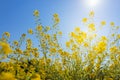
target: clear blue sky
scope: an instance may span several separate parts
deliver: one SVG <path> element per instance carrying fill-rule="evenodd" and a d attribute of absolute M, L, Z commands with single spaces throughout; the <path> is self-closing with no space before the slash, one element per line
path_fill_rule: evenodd
<path fill-rule="evenodd" d="M 37 9 L 40 11 L 40 16 L 42 24 L 48 26 L 46 25 L 51 25 L 52 21 L 52 16 L 54 13 L 58 13 L 60 17 L 61 21 L 60 24 L 60 28 L 63 32 L 65 37 L 66 36 L 67 36 L 69 31 L 70 33 L 74 28 L 76 26 L 80 26 L 81 24 L 81 20 L 83 17 L 87 17 L 90 10 L 94 10 L 96 15 L 96 21 L 106 20 L 109 24 L 110 21 L 114 21 L 117 25 L 120 25 L 120 0 L 100 0 L 101 2 L 101 4 L 100 5 L 95 7 L 85 6 L 83 2 L 85 0 L 0 0 L 0 36 L 1 36 L 3 32 L 7 31 L 11 33 L 11 39 L 18 39 L 20 36 L 20 34 L 28 32 L 27 31 L 27 29 L 32 28 L 34 29 L 35 25 L 33 14 L 33 11 Z"/>

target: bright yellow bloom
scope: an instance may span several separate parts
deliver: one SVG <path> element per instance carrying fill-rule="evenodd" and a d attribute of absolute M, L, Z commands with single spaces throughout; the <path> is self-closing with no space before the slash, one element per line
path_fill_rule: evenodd
<path fill-rule="evenodd" d="M 87 47 L 90 45 L 88 43 L 84 43 L 84 46 Z"/>
<path fill-rule="evenodd" d="M 8 72 L 2 72 L 0 75 L 0 80 L 16 80 L 13 74 Z"/>
<path fill-rule="evenodd" d="M 53 15 L 55 23 L 59 23 L 60 21 L 59 15 L 56 13 Z"/>
<path fill-rule="evenodd" d="M 9 44 L 4 42 L 0 42 L 0 44 L 1 48 L 2 46 L 1 51 L 3 51 L 3 53 L 8 54 L 12 52 L 12 49 L 11 49 Z"/>
<path fill-rule="evenodd" d="M 72 46 L 73 50 L 77 48 L 79 46 L 75 44 L 73 45 Z"/>
<path fill-rule="evenodd" d="M 58 52 L 60 54 L 62 54 L 63 50 L 61 49 L 59 49 Z"/>
<path fill-rule="evenodd" d="M 71 32 L 70 35 L 71 37 L 75 37 L 76 36 L 74 32 Z"/>
<path fill-rule="evenodd" d="M 91 11 L 89 14 L 90 17 L 94 17 L 94 11 Z"/>
<path fill-rule="evenodd" d="M 117 46 L 114 46 L 110 48 L 110 52 L 112 53 L 116 53 L 118 50 Z"/>
<path fill-rule="evenodd" d="M 42 26 L 40 25 L 39 24 L 36 28 L 37 31 L 42 31 Z"/>
<path fill-rule="evenodd" d="M 34 16 L 38 17 L 39 15 L 39 11 L 37 10 L 35 10 L 33 14 Z"/>
<path fill-rule="evenodd" d="M 59 31 L 58 34 L 61 35 L 62 35 L 62 31 Z"/>
<path fill-rule="evenodd" d="M 115 25 L 114 22 L 111 22 L 110 25 L 113 26 Z"/>
<path fill-rule="evenodd" d="M 58 23 L 60 22 L 60 18 L 55 18 L 55 22 Z"/>
<path fill-rule="evenodd" d="M 10 37 L 10 33 L 8 32 L 4 32 L 4 36 L 5 35 L 9 38 Z"/>
<path fill-rule="evenodd" d="M 19 48 L 17 48 L 16 51 L 17 53 L 22 54 L 24 52 Z"/>
<path fill-rule="evenodd" d="M 76 27 L 75 30 L 75 32 L 80 32 L 80 27 Z"/>
<path fill-rule="evenodd" d="M 56 13 L 52 15 L 56 18 L 57 16 L 58 18 L 58 14 Z"/>
<path fill-rule="evenodd" d="M 106 23 L 105 21 L 101 21 L 101 25 L 103 26 L 107 24 Z"/>
<path fill-rule="evenodd" d="M 26 37 L 26 34 L 22 34 L 22 37 Z"/>
<path fill-rule="evenodd" d="M 81 32 L 81 36 L 84 40 L 87 36 L 87 33 L 85 32 Z"/>
<path fill-rule="evenodd" d="M 18 46 L 19 42 L 18 44 L 18 41 L 14 41 L 13 44 L 17 46 Z"/>
<path fill-rule="evenodd" d="M 113 37 L 116 35 L 114 33 L 110 35 Z"/>
<path fill-rule="evenodd" d="M 89 27 L 88 25 L 89 29 L 91 29 L 93 31 L 95 31 L 96 27 L 95 29 L 95 25 L 96 24 L 93 23 L 89 24 Z"/>
<path fill-rule="evenodd" d="M 68 47 L 70 47 L 70 42 L 66 42 L 66 47 L 70 48 Z"/>
<path fill-rule="evenodd" d="M 40 75 L 38 74 L 33 74 L 31 78 L 31 80 L 41 80 Z"/>
<path fill-rule="evenodd" d="M 120 39 L 120 34 L 119 35 L 118 33 L 117 38 Z"/>
<path fill-rule="evenodd" d="M 102 41 L 107 41 L 107 37 L 106 36 L 102 36 Z"/>
<path fill-rule="evenodd" d="M 49 49 L 50 53 L 56 53 L 56 48 L 51 48 Z"/>
<path fill-rule="evenodd" d="M 107 46 L 106 42 L 102 41 L 100 41 L 97 45 L 97 46 L 93 48 L 99 53 L 103 53 L 106 49 L 106 45 Z"/>
<path fill-rule="evenodd" d="M 72 39 L 69 40 L 71 44 L 72 43 L 75 41 Z"/>
<path fill-rule="evenodd" d="M 29 34 L 33 34 L 33 30 L 31 29 L 29 29 L 28 32 Z"/>
<path fill-rule="evenodd" d="M 45 37 L 48 41 L 51 37 L 49 34 L 46 34 Z"/>
<path fill-rule="evenodd" d="M 80 44 L 84 41 L 83 38 L 80 38 L 75 41 L 79 44 Z"/>
<path fill-rule="evenodd" d="M 82 21 L 84 23 L 85 23 L 89 20 L 87 18 L 83 18 Z"/>

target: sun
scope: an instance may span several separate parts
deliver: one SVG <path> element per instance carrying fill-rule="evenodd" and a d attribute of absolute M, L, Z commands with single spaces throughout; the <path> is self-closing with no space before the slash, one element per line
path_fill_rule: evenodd
<path fill-rule="evenodd" d="M 99 4 L 99 0 L 86 0 L 89 2 L 87 2 L 89 6 L 94 7 L 98 5 Z"/>
<path fill-rule="evenodd" d="M 87 7 L 93 8 L 98 6 L 100 4 L 101 0 L 83 0 L 83 1 Z"/>

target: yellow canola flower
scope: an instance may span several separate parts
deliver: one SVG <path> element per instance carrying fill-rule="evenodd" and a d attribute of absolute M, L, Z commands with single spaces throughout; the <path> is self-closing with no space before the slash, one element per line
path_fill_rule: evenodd
<path fill-rule="evenodd" d="M 117 38 L 120 39 L 120 34 L 119 35 L 118 33 Z"/>
<path fill-rule="evenodd" d="M 39 24 L 36 28 L 37 31 L 42 31 L 42 26 L 40 25 Z"/>
<path fill-rule="evenodd" d="M 100 41 L 97 45 L 97 46 L 93 48 L 99 53 L 103 53 L 106 49 L 107 44 L 103 41 Z"/>
<path fill-rule="evenodd" d="M 70 35 L 72 37 L 76 37 L 76 34 L 73 32 L 71 32 Z"/>
<path fill-rule="evenodd" d="M 110 48 L 110 52 L 112 53 L 116 53 L 118 50 L 117 46 L 114 46 Z"/>
<path fill-rule="evenodd" d="M 2 72 L 0 75 L 0 80 L 16 80 L 13 74 L 8 72 Z"/>
<path fill-rule="evenodd" d="M 56 23 L 59 23 L 60 21 L 60 20 L 59 16 L 56 12 L 53 16 Z"/>
<path fill-rule="evenodd" d="M 53 17 L 56 17 L 54 18 L 58 17 L 58 15 L 56 12 L 54 15 L 53 13 Z"/>
<path fill-rule="evenodd" d="M 108 40 L 106 36 L 102 36 L 101 39 L 102 37 L 102 41 L 107 41 Z"/>
<path fill-rule="evenodd" d="M 9 44 L 4 42 L 0 42 L 1 50 L 2 51 L 4 52 L 2 53 L 8 54 L 12 52 L 12 49 L 11 49 Z"/>
<path fill-rule="evenodd" d="M 87 18 L 83 18 L 82 21 L 84 23 L 85 23 L 89 20 Z"/>
<path fill-rule="evenodd" d="M 16 48 L 16 52 L 20 54 L 24 53 L 23 52 L 20 48 Z"/>
<path fill-rule="evenodd" d="M 113 22 L 111 22 L 110 25 L 113 26 L 116 24 Z"/>
<path fill-rule="evenodd" d="M 88 24 L 90 25 L 88 26 L 90 30 L 95 31 L 96 30 L 95 25 L 94 23 L 90 23 L 92 24 Z"/>
<path fill-rule="evenodd" d="M 85 32 L 81 32 L 81 36 L 84 40 L 87 36 L 87 33 Z"/>
<path fill-rule="evenodd" d="M 26 37 L 26 34 L 22 34 L 22 37 Z"/>
<path fill-rule="evenodd" d="M 38 74 L 33 74 L 31 78 L 31 80 L 41 80 L 40 75 Z"/>
<path fill-rule="evenodd" d="M 60 18 L 58 17 L 59 18 L 55 18 L 55 22 L 58 23 L 60 22 Z"/>
<path fill-rule="evenodd" d="M 62 35 L 62 31 L 59 31 L 58 34 L 61 35 Z"/>
<path fill-rule="evenodd" d="M 66 47 L 69 48 L 70 46 L 70 42 L 67 41 L 66 43 Z"/>
<path fill-rule="evenodd" d="M 76 27 L 75 30 L 75 32 L 80 32 L 80 27 Z"/>
<path fill-rule="evenodd" d="M 50 48 L 50 52 L 52 53 L 56 53 L 56 48 Z"/>
<path fill-rule="evenodd" d="M 94 11 L 91 11 L 89 14 L 90 17 L 94 17 Z"/>
<path fill-rule="evenodd" d="M 29 34 L 33 34 L 33 30 L 31 29 L 29 29 L 28 32 Z"/>
<path fill-rule="evenodd" d="M 39 11 L 37 10 L 35 10 L 33 14 L 34 16 L 38 17 L 39 15 Z"/>
<path fill-rule="evenodd" d="M 88 47 L 90 45 L 88 43 L 84 43 L 84 47 Z"/>
<path fill-rule="evenodd" d="M 101 21 L 101 25 L 103 26 L 106 25 L 106 21 Z"/>
<path fill-rule="evenodd" d="M 84 40 L 84 39 L 80 37 L 81 38 L 79 38 L 75 41 L 79 44 L 81 44 Z"/>
<path fill-rule="evenodd" d="M 45 37 L 47 40 L 50 40 L 51 36 L 48 34 L 46 34 Z"/>
<path fill-rule="evenodd" d="M 19 42 L 18 44 L 18 41 L 15 40 L 13 43 L 14 45 L 18 46 Z"/>
<path fill-rule="evenodd" d="M 5 35 L 9 38 L 10 37 L 10 33 L 8 32 L 4 32 Z"/>

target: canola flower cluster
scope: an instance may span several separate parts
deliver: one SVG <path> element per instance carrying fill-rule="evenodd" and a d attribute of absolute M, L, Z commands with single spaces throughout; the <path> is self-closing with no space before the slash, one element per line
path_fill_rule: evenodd
<path fill-rule="evenodd" d="M 86 31 L 84 31 L 79 27 L 75 27 L 74 31 L 69 34 L 69 39 L 65 44 L 65 50 L 61 45 L 59 41 L 59 40 L 62 36 L 62 31 L 59 30 L 59 26 L 58 25 L 60 21 L 59 15 L 55 13 L 53 16 L 53 25 L 51 26 L 45 26 L 41 25 L 39 17 L 39 11 L 35 10 L 33 15 L 35 16 L 36 24 L 37 25 L 35 29 L 36 30 L 30 29 L 28 29 L 27 34 L 22 34 L 19 40 L 9 41 L 10 35 L 11 34 L 7 32 L 3 33 L 2 38 L 0 38 L 0 80 L 120 80 L 120 33 L 116 33 L 120 28 L 119 26 L 116 26 L 114 22 L 111 22 L 109 26 L 112 32 L 107 36 L 105 35 L 98 35 L 96 32 L 102 28 L 106 27 L 107 24 L 106 21 L 101 21 L 99 25 L 96 25 L 93 19 L 94 19 L 94 15 L 95 15 L 93 11 L 90 12 L 88 17 L 82 19 L 82 25 L 86 27 Z M 34 39 L 26 37 L 29 35 L 36 37 Z M 34 40 L 37 39 L 36 43 Z M 37 46 L 34 44 L 38 44 Z M 8 61 L 5 60 L 8 59 Z"/>

